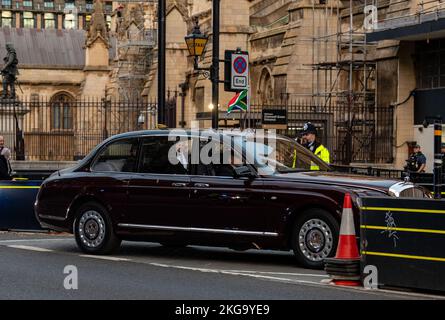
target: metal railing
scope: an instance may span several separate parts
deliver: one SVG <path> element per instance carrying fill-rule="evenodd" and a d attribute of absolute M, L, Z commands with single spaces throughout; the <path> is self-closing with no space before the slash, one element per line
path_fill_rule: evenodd
<path fill-rule="evenodd" d="M 4 136 L 6 146 L 11 149 L 15 160 L 47 161 L 69 161 L 81 159 L 91 151 L 94 147 L 105 139 L 113 135 L 131 131 L 152 129 L 156 127 L 157 121 L 157 101 L 117 101 L 102 99 L 70 99 L 65 96 L 53 100 L 22 98 L 18 100 L 12 100 L 6 99 L 0 100 L 0 135 Z M 176 106 L 176 101 L 170 101 L 169 104 Z"/>
<path fill-rule="evenodd" d="M 244 114 L 244 126 L 257 128 L 262 125 L 262 113 L 264 109 L 287 110 L 287 129 L 277 131 L 289 137 L 297 138 L 306 122 L 311 122 L 317 127 L 319 140 L 331 151 L 331 161 L 336 164 L 348 165 L 353 162 L 376 164 L 393 163 L 395 139 L 394 126 L 394 108 L 390 106 L 383 108 L 379 108 L 372 106 L 350 105 L 341 103 L 322 106 L 318 106 L 304 100 L 279 104 L 258 104 L 252 103 L 249 111 Z"/>

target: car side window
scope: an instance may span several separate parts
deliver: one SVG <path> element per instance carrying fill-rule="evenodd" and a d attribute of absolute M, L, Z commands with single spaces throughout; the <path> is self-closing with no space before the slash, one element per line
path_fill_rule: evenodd
<path fill-rule="evenodd" d="M 109 145 L 104 149 L 100 153 L 92 167 L 92 171 L 107 172 L 134 172 L 136 168 L 137 162 L 138 143 L 138 139 L 126 139 L 124 140 L 120 140 Z"/>
<path fill-rule="evenodd" d="M 184 175 L 188 174 L 189 164 L 189 155 L 187 143 L 173 141 L 169 141 L 168 136 L 154 136 L 150 137 L 144 138 L 142 142 L 141 155 L 141 163 L 139 169 L 139 173 L 162 174 Z"/>
<path fill-rule="evenodd" d="M 218 163 L 203 164 L 200 160 L 196 170 L 198 175 L 212 176 L 221 177 L 235 177 L 235 168 L 243 165 L 242 157 L 228 145 L 220 142 L 216 142 L 212 149 L 214 151 L 218 154 L 217 159 L 219 159 Z"/>

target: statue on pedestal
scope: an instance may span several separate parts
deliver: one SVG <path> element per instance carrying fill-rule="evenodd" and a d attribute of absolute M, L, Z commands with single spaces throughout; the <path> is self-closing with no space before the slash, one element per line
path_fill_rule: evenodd
<path fill-rule="evenodd" d="M 17 79 L 16 77 L 19 73 L 17 68 L 18 62 L 16 51 L 11 43 L 6 43 L 7 56 L 3 58 L 4 64 L 3 69 L 2 67 L 1 72 L 3 79 L 3 92 L 1 98 L 4 99 L 8 98 L 11 99 L 16 99 L 15 87 L 15 83 Z M 9 89 L 9 96 L 8 93 L 8 87 Z"/>

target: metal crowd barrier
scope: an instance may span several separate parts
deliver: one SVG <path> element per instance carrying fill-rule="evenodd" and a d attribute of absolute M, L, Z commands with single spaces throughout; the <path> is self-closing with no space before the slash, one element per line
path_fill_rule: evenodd
<path fill-rule="evenodd" d="M 436 200 L 428 199 L 422 200 L 405 198 L 401 199 L 391 198 L 384 198 L 366 197 L 361 199 L 361 235 L 362 271 L 367 266 L 375 266 L 377 270 L 377 277 L 379 286 L 401 287 L 417 289 L 445 291 L 445 200 Z"/>
<path fill-rule="evenodd" d="M 42 182 L 42 180 L 20 180 L 14 181 L 0 181 L 0 230 L 19 230 L 38 231 L 42 230 L 34 215 L 34 203 L 39 189 Z"/>

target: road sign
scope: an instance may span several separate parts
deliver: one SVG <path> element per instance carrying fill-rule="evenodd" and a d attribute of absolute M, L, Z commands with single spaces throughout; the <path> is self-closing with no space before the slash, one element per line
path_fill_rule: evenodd
<path fill-rule="evenodd" d="M 249 83 L 249 57 L 248 52 L 227 50 L 225 52 L 225 91 L 238 92 L 243 90 L 248 89 Z"/>
<path fill-rule="evenodd" d="M 232 70 L 231 79 L 231 90 L 243 90 L 248 88 L 249 82 L 249 61 L 248 54 L 244 53 L 233 53 L 231 59 Z"/>

